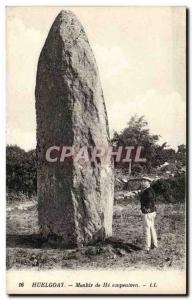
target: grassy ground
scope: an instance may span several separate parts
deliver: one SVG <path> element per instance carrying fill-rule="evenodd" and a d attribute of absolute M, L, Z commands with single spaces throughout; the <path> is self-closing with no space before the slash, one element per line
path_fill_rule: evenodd
<path fill-rule="evenodd" d="M 142 220 L 138 200 L 127 200 L 123 202 L 119 201 L 114 207 L 113 238 L 104 243 L 79 249 L 73 249 L 69 250 L 63 249 L 54 249 L 53 246 L 46 244 L 40 244 L 37 235 L 38 231 L 37 214 L 37 205 L 36 201 L 23 200 L 21 201 L 8 202 L 7 207 L 7 268 L 18 268 L 51 269 L 55 268 L 60 269 L 64 268 L 71 269 L 127 269 L 131 270 L 135 269 L 183 269 L 185 266 L 185 209 L 184 204 L 158 204 L 157 211 L 156 225 L 159 243 L 158 249 L 152 251 L 148 254 L 142 250 Z"/>

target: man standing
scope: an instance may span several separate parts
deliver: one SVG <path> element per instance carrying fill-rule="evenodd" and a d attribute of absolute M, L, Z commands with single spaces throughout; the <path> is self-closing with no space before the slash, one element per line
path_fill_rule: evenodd
<path fill-rule="evenodd" d="M 157 236 L 155 228 L 154 221 L 156 216 L 155 197 L 155 193 L 153 189 L 150 185 L 150 178 L 144 178 L 144 180 L 143 185 L 142 183 L 144 189 L 141 193 L 140 195 L 141 209 L 143 216 L 143 227 L 145 240 L 145 244 L 144 249 L 148 251 L 153 247 L 153 248 L 157 248 Z"/>

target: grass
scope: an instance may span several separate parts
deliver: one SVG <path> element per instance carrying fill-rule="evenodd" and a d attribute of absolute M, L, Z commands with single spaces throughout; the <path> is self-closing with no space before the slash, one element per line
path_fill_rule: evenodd
<path fill-rule="evenodd" d="M 83 247 L 80 249 L 54 249 L 50 245 L 44 244 L 39 245 L 34 236 L 38 233 L 37 210 L 37 202 L 29 199 L 25 201 L 8 201 L 7 208 L 7 268 L 30 268 L 39 270 L 44 269 L 121 269 L 137 270 L 140 269 L 185 269 L 185 207 L 183 203 L 173 204 L 157 204 L 157 210 L 156 225 L 159 245 L 158 249 L 152 250 L 149 254 L 141 250 L 143 242 L 142 227 L 142 219 L 138 200 L 127 200 L 127 202 L 117 203 L 114 207 L 113 232 L 113 239 L 95 246 Z"/>

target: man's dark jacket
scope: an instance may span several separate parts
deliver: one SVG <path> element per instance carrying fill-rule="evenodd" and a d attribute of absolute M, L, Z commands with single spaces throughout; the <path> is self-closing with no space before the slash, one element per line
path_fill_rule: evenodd
<path fill-rule="evenodd" d="M 154 190 L 150 187 L 146 189 L 140 194 L 141 209 L 142 213 L 146 214 L 147 213 L 151 213 L 156 211 L 155 202 L 156 198 L 155 200 L 155 194 Z"/>

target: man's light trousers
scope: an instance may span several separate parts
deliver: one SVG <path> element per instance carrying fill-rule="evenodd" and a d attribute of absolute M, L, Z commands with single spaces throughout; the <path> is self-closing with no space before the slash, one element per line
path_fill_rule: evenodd
<path fill-rule="evenodd" d="M 145 250 L 149 250 L 153 244 L 154 247 L 157 247 L 157 235 L 156 233 L 154 221 L 156 216 L 156 212 L 151 212 L 153 213 L 149 213 L 143 214 L 143 227 L 145 240 L 145 244 L 144 246 Z"/>

